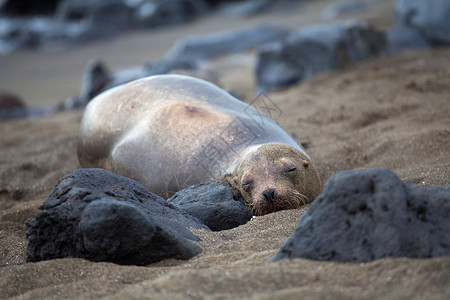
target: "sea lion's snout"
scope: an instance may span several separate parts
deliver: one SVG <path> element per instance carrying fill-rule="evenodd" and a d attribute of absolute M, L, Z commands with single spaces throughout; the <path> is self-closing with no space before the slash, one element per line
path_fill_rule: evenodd
<path fill-rule="evenodd" d="M 301 202 L 296 199 L 296 195 L 295 187 L 290 183 L 285 181 L 281 181 L 276 185 L 279 187 L 264 188 L 262 192 L 255 192 L 251 194 L 252 200 L 252 210 L 255 215 L 261 215 L 280 210 L 291 208 L 295 208 L 299 206 Z M 258 189 L 257 185 L 255 188 Z"/>
<path fill-rule="evenodd" d="M 267 202 L 271 204 L 275 203 L 276 195 L 277 194 L 275 189 L 269 189 L 261 193 L 266 201 Z"/>

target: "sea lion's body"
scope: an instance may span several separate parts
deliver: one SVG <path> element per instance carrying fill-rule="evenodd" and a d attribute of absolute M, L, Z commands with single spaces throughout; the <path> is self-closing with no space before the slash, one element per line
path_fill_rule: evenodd
<path fill-rule="evenodd" d="M 257 110 L 236 99 L 221 89 L 205 81 L 185 76 L 173 75 L 160 75 L 142 79 L 108 90 L 92 100 L 86 108 L 80 128 L 78 151 L 79 160 L 83 167 L 97 167 L 106 169 L 118 174 L 132 178 L 143 184 L 150 191 L 166 198 L 177 191 L 190 185 L 198 183 L 229 178 L 247 155 L 268 143 L 281 143 L 294 148 L 308 161 L 308 156 L 286 132 L 272 120 Z"/>

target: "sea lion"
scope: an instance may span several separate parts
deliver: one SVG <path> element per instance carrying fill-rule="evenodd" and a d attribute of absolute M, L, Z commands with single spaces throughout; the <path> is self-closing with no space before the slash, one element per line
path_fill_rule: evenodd
<path fill-rule="evenodd" d="M 216 86 L 203 80 L 181 75 L 158 75 L 137 80 L 103 92 L 91 101 L 86 108 L 80 126 L 78 148 L 79 161 L 83 167 L 103 168 L 138 181 L 150 191 L 166 199 L 179 190 L 193 184 L 215 180 L 226 180 L 240 193 L 256 214 L 260 215 L 283 209 L 293 208 L 312 201 L 321 191 L 320 179 L 306 152 L 276 123 L 263 113 L 235 98 Z"/>

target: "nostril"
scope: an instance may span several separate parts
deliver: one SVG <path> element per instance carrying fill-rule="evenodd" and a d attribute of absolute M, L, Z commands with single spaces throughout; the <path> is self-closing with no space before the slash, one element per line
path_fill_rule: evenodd
<path fill-rule="evenodd" d="M 262 193 L 262 194 L 267 202 L 272 203 L 274 202 L 276 194 L 275 189 L 269 189 L 271 190 L 267 190 L 263 192 Z"/>

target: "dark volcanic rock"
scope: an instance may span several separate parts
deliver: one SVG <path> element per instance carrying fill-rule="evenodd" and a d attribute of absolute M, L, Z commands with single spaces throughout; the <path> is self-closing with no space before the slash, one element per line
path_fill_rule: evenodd
<path fill-rule="evenodd" d="M 307 78 L 319 72 L 341 68 L 351 61 L 358 61 L 375 57 L 385 51 L 386 39 L 384 34 L 376 31 L 360 21 L 349 21 L 344 23 L 311 26 L 302 28 L 289 34 L 284 40 L 264 45 L 259 50 L 256 72 L 259 89 L 265 91 L 269 91 L 285 87 Z"/>
<path fill-rule="evenodd" d="M 397 26 L 387 31 L 388 51 L 389 53 L 394 54 L 403 50 L 408 49 L 413 49 L 428 48 L 432 45 L 427 41 L 425 37 L 417 31 L 411 28 L 404 26 Z"/>
<path fill-rule="evenodd" d="M 308 212 L 301 217 L 293 235 L 289 237 L 279 251 L 270 261 L 276 261 L 281 259 L 301 257 L 309 259 L 362 262 L 366 262 L 385 257 L 415 257 L 420 258 L 450 255 L 450 191 L 437 186 L 425 187 L 402 183 L 394 173 L 387 169 L 367 169 L 355 171 L 343 172 L 331 177 L 326 184 L 323 192 L 313 203 Z"/>
<path fill-rule="evenodd" d="M 450 1 L 446 0 L 398 0 L 395 5 L 396 19 L 396 27 L 406 27 L 415 30 L 422 35 L 433 45 L 446 45 L 450 44 Z"/>
<path fill-rule="evenodd" d="M 363 12 L 367 11 L 369 7 L 369 3 L 357 0 L 344 0 L 340 1 L 335 1 L 329 4 L 324 10 L 322 14 L 323 17 L 329 20 L 333 20 L 344 14 L 349 13 L 354 13 Z"/>
<path fill-rule="evenodd" d="M 78 43 L 84 42 L 101 37 L 112 36 L 108 31 L 103 31 L 98 27 L 90 27 L 94 25 L 88 20 L 73 21 L 59 20 L 52 17 L 32 17 L 27 19 L 21 18 L 8 18 L 0 19 L 1 25 L 3 25 L 2 32 L 0 32 L 0 54 L 9 53 L 24 47 L 37 48 L 41 50 L 58 50 L 66 48 Z"/>
<path fill-rule="evenodd" d="M 78 257 L 98 261 L 109 261 L 121 264 L 133 264 L 142 265 L 168 258 L 188 259 L 200 253 L 201 249 L 189 241 L 198 239 L 187 228 L 189 227 L 207 229 L 200 221 L 175 207 L 163 199 L 149 192 L 140 184 L 130 179 L 122 177 L 101 169 L 79 169 L 61 179 L 55 186 L 52 192 L 37 214 L 27 221 L 26 231 L 29 242 L 27 252 L 27 261 L 36 261 L 67 257 Z"/>
<path fill-rule="evenodd" d="M 25 104 L 19 96 L 5 92 L 0 92 L 0 121 L 17 117 L 23 117 L 27 115 L 27 110 Z"/>
<path fill-rule="evenodd" d="M 219 32 L 197 37 L 191 37 L 178 41 L 166 55 L 166 59 L 173 61 L 193 62 L 209 59 L 220 55 L 243 51 L 256 47 L 268 42 L 282 39 L 290 32 L 286 29 L 268 25 L 259 25 L 236 30 L 230 30 Z"/>
<path fill-rule="evenodd" d="M 142 2 L 135 10 L 133 19 L 138 26 L 143 27 L 150 27 L 150 28 L 167 25 L 171 25 L 185 23 L 200 14 L 205 12 L 208 8 L 208 5 L 203 0 L 170 0 L 166 1 L 156 0 L 151 1 L 147 0 Z"/>
<path fill-rule="evenodd" d="M 148 28 L 165 25 L 184 23 L 206 10 L 209 6 L 203 0 L 150 0 L 138 1 L 116 0 L 91 0 L 87 1 L 71 0 L 58 0 L 39 2 L 27 0 L 10 0 L 0 4 L 0 54 L 8 53 L 23 47 L 32 47 L 47 50 L 52 50 L 70 47 L 72 45 L 97 39 L 111 37 L 117 34 L 122 30 L 133 28 Z"/>
<path fill-rule="evenodd" d="M 5 92 L 0 92 L 0 121 L 2 121 L 17 118 L 22 118 L 29 117 L 29 118 L 51 114 L 57 111 L 57 107 L 53 106 L 48 106 L 33 108 L 28 108 L 23 101 L 19 96 Z"/>
<path fill-rule="evenodd" d="M 104 88 L 110 84 L 113 78 L 108 68 L 100 60 L 94 59 L 89 62 L 84 72 L 82 79 L 81 91 L 79 97 L 84 100 L 81 101 L 85 104 L 80 106 L 86 105 L 88 101 L 94 97 L 101 92 Z"/>
<path fill-rule="evenodd" d="M 248 17 L 267 10 L 275 1 L 271 0 L 246 0 L 242 1 L 234 2 L 227 1 L 218 8 L 223 13 L 228 15 L 244 17 Z"/>
<path fill-rule="evenodd" d="M 55 18 L 56 20 L 68 22 L 79 21 L 87 22 L 89 29 L 85 34 L 88 38 L 108 37 L 118 33 L 122 29 L 130 28 L 132 21 L 132 9 L 124 0 L 91 0 L 87 1 L 71 0 L 63 0 L 59 6 L 55 14 Z"/>
<path fill-rule="evenodd" d="M 129 28 L 131 23 L 131 8 L 125 4 L 123 0 L 94 0 L 86 1 L 68 0 L 58 1 L 55 11 L 51 14 L 41 15 L 37 12 L 28 17 L 24 17 L 20 14 L 9 13 L 0 19 L 2 29 L 0 33 L 0 53 L 7 53 L 23 47 L 31 47 L 46 50 L 52 50 L 66 48 L 74 44 L 89 41 L 95 39 L 109 37 L 118 33 L 119 30 Z"/>
<path fill-rule="evenodd" d="M 133 67 L 124 69 L 114 72 L 109 71 L 108 67 L 101 61 L 97 59 L 94 59 L 89 62 L 84 71 L 79 95 L 69 98 L 63 103 L 60 105 L 62 109 L 67 109 L 65 110 L 87 106 L 89 101 L 102 92 L 119 85 L 152 75 L 161 74 L 162 73 L 157 73 L 153 74 L 149 72 L 146 66 L 138 67 Z"/>
<path fill-rule="evenodd" d="M 43 0 L 39 1 L 31 0 L 5 0 L 0 2 L 0 14 L 23 16 L 36 15 L 50 15 L 54 13 L 60 1 L 61 0 Z"/>
<path fill-rule="evenodd" d="M 289 12 L 292 8 L 296 8 L 297 6 L 302 4 L 302 2 L 307 2 L 304 0 L 243 0 L 239 1 L 216 1 L 219 2 L 223 2 L 219 5 L 218 10 L 222 13 L 228 15 L 242 17 L 247 17 L 255 15 L 262 12 L 273 12 L 282 13 Z"/>
<path fill-rule="evenodd" d="M 1 110 L 12 109 L 21 109 L 25 108 L 25 105 L 23 101 L 19 96 L 6 92 L 4 92 L 0 91 L 0 112 Z"/>
<path fill-rule="evenodd" d="M 450 44 L 450 1 L 444 0 L 426 1 L 428 0 L 398 0 L 395 6 L 395 24 L 387 33 L 390 53 L 395 53 L 405 49 L 425 48 L 433 46 L 446 45 Z"/>
<path fill-rule="evenodd" d="M 62 105 L 67 109 L 85 106 L 93 97 L 103 91 L 122 84 L 145 77 L 149 76 L 169 73 L 175 70 L 182 70 L 197 71 L 200 63 L 205 60 L 224 54 L 248 50 L 270 41 L 281 39 L 287 35 L 289 30 L 273 26 L 262 25 L 241 29 L 218 32 L 203 36 L 197 37 L 192 37 L 178 41 L 167 54 L 163 59 L 146 65 L 141 68 L 132 68 L 113 73 L 109 72 L 105 65 L 101 62 L 97 60 L 91 61 L 84 72 L 81 91 L 78 96 L 69 99 Z"/>
<path fill-rule="evenodd" d="M 250 210 L 242 198 L 237 192 L 233 191 L 231 187 L 228 183 L 224 182 L 213 181 L 211 182 L 194 185 L 179 191 L 170 198 L 167 201 L 182 210 L 196 217 L 212 230 L 215 231 L 230 229 L 246 223 L 253 217 Z"/>

